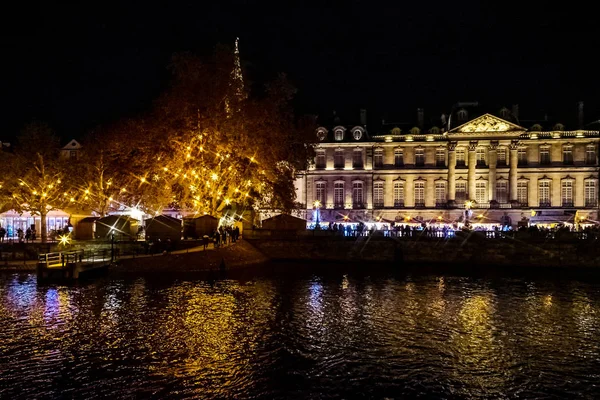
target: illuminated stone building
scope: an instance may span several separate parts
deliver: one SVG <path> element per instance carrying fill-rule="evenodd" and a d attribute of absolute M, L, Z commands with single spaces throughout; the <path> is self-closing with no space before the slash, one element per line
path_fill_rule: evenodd
<path fill-rule="evenodd" d="M 316 130 L 317 140 L 315 163 L 296 181 L 298 201 L 303 204 L 303 213 L 307 220 L 325 222 L 438 223 L 509 224 L 514 227 L 521 221 L 537 224 L 577 223 L 598 220 L 598 144 L 600 137 L 597 124 L 584 125 L 581 102 L 576 126 L 569 127 L 557 122 L 550 122 L 547 117 L 539 121 L 518 121 L 518 107 L 501 109 L 496 115 L 482 112 L 473 117 L 470 107 L 455 107 L 451 113 L 440 118 L 437 126 L 424 127 L 422 108 L 418 112 L 418 121 L 414 126 L 386 125 L 377 133 L 368 133 L 364 123 L 354 126 L 333 125 L 320 127 Z"/>

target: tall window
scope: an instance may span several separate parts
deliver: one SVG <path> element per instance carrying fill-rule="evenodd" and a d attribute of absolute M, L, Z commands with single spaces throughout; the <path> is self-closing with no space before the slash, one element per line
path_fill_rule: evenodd
<path fill-rule="evenodd" d="M 353 168 L 363 168 L 363 153 L 362 149 L 354 149 L 353 154 Z"/>
<path fill-rule="evenodd" d="M 573 146 L 571 145 L 564 145 L 563 148 L 563 163 L 566 165 L 572 165 L 573 163 Z"/>
<path fill-rule="evenodd" d="M 334 159 L 334 167 L 337 168 L 343 168 L 345 167 L 345 163 L 344 150 L 342 149 L 337 149 L 335 150 Z"/>
<path fill-rule="evenodd" d="M 484 167 L 486 164 L 486 157 L 485 148 L 480 147 L 476 149 L 476 158 L 477 166 L 480 167 Z"/>
<path fill-rule="evenodd" d="M 496 182 L 496 200 L 500 203 L 507 203 L 508 199 L 508 182 L 504 180 L 500 180 Z"/>
<path fill-rule="evenodd" d="M 506 148 L 502 147 L 499 147 L 497 150 L 497 165 L 500 166 L 505 166 L 507 165 L 506 160 Z"/>
<path fill-rule="evenodd" d="M 522 206 L 528 206 L 528 181 L 521 181 L 517 182 L 517 202 Z"/>
<path fill-rule="evenodd" d="M 548 180 L 541 180 L 543 181 L 539 181 L 538 193 L 539 201 L 539 206 L 542 207 L 550 207 L 551 203 L 550 181 Z"/>
<path fill-rule="evenodd" d="M 384 205 L 384 182 L 380 181 L 376 181 L 375 183 L 374 181 L 373 197 L 374 207 L 383 207 Z"/>
<path fill-rule="evenodd" d="M 425 164 L 425 160 L 424 149 L 422 148 L 415 148 L 415 165 L 418 166 L 424 166 Z"/>
<path fill-rule="evenodd" d="M 596 207 L 597 205 L 597 200 L 596 181 L 592 180 L 586 180 L 585 183 L 585 206 L 588 207 Z"/>
<path fill-rule="evenodd" d="M 398 182 L 394 182 L 394 194 L 393 192 L 394 200 L 394 207 L 404 207 L 404 184 L 405 183 L 401 182 L 396 181 Z"/>
<path fill-rule="evenodd" d="M 486 182 L 482 181 L 477 181 L 479 182 L 476 182 L 475 200 L 478 204 L 482 204 L 487 203 L 487 186 Z"/>
<path fill-rule="evenodd" d="M 594 145 L 587 145 L 586 148 L 586 155 L 585 160 L 587 165 L 595 165 L 596 163 L 596 146 Z"/>
<path fill-rule="evenodd" d="M 316 191 L 315 200 L 320 202 L 322 208 L 325 208 L 326 204 L 326 182 L 316 182 Z"/>
<path fill-rule="evenodd" d="M 455 186 L 455 201 L 459 204 L 463 204 L 466 200 L 466 182 L 462 181 L 456 181 Z"/>
<path fill-rule="evenodd" d="M 321 169 L 326 167 L 326 163 L 325 150 L 321 149 L 316 151 L 316 168 L 317 168 Z"/>
<path fill-rule="evenodd" d="M 527 148 L 525 147 L 519 147 L 518 150 L 518 164 L 519 166 L 523 166 L 527 165 Z"/>
<path fill-rule="evenodd" d="M 344 208 L 344 182 L 335 182 L 334 187 L 334 207 L 337 208 Z"/>
<path fill-rule="evenodd" d="M 435 183 L 435 194 L 436 206 L 441 206 L 446 204 L 446 183 L 442 181 L 439 181 Z"/>
<path fill-rule="evenodd" d="M 339 129 L 334 132 L 335 139 L 336 141 L 340 141 L 343 140 L 344 133 L 343 130 Z"/>
<path fill-rule="evenodd" d="M 404 165 L 403 150 L 400 148 L 396 148 L 394 151 L 394 165 L 397 167 L 403 167 Z"/>
<path fill-rule="evenodd" d="M 540 154 L 540 164 L 543 165 L 548 165 L 551 163 L 550 154 L 550 147 L 548 146 L 540 146 L 539 150 Z"/>
<path fill-rule="evenodd" d="M 379 148 L 376 148 L 374 152 L 374 165 L 376 168 L 380 168 L 383 167 L 383 149 Z"/>
<path fill-rule="evenodd" d="M 565 207 L 573 207 L 573 181 L 569 179 L 570 180 L 563 180 L 561 184 L 561 190 L 562 206 Z"/>
<path fill-rule="evenodd" d="M 419 181 L 414 183 L 414 197 L 415 207 L 424 207 L 425 205 L 425 182 Z"/>
<path fill-rule="evenodd" d="M 461 167 L 465 166 L 465 149 L 463 148 L 458 148 L 454 151 L 456 151 L 456 165 L 457 167 Z"/>
<path fill-rule="evenodd" d="M 353 182 L 353 191 L 352 195 L 353 203 L 353 208 L 363 208 L 363 182 Z"/>
<path fill-rule="evenodd" d="M 444 148 L 439 148 L 437 149 L 436 150 L 436 166 L 439 167 L 445 167 L 446 151 Z"/>

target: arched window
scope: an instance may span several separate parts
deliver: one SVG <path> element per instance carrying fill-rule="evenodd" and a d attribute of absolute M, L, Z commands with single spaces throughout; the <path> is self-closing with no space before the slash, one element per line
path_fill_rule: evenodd
<path fill-rule="evenodd" d="M 410 129 L 410 133 L 414 135 L 416 135 L 420 134 L 420 129 L 418 127 L 414 127 Z"/>
<path fill-rule="evenodd" d="M 466 109 L 465 111 L 464 107 L 457 112 L 457 117 L 458 121 L 466 121 L 468 117 L 468 114 Z"/>
<path fill-rule="evenodd" d="M 344 138 L 344 133 L 342 129 L 336 129 L 334 133 L 335 139 L 337 141 L 342 141 Z"/>
<path fill-rule="evenodd" d="M 510 110 L 508 108 L 504 107 L 500 110 L 499 114 L 502 119 L 508 119 L 510 116 Z"/>
<path fill-rule="evenodd" d="M 560 123 L 558 123 L 554 125 L 553 130 L 558 131 L 563 131 L 564 129 L 564 125 Z"/>
<path fill-rule="evenodd" d="M 327 131 L 323 128 L 319 128 L 317 131 L 317 137 L 319 141 L 323 141 L 326 139 Z"/>
<path fill-rule="evenodd" d="M 363 132 L 359 129 L 355 129 L 353 132 L 353 136 L 355 140 L 360 140 L 362 137 Z"/>

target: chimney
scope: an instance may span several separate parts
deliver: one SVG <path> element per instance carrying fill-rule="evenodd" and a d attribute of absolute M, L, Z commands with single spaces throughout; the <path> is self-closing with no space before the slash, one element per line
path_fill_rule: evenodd
<path fill-rule="evenodd" d="M 584 104 L 583 101 L 579 101 L 581 102 L 578 102 L 578 129 L 583 129 L 584 123 L 584 115 L 583 108 Z"/>
<path fill-rule="evenodd" d="M 422 108 L 418 108 L 417 111 L 417 121 L 418 127 L 422 130 L 424 126 L 424 109 Z"/>
<path fill-rule="evenodd" d="M 366 127 L 367 123 L 367 113 L 366 109 L 360 109 L 360 124 L 364 127 Z"/>
<path fill-rule="evenodd" d="M 517 104 L 513 104 L 512 107 L 512 114 L 514 118 L 517 122 L 518 124 L 519 116 L 519 105 Z"/>

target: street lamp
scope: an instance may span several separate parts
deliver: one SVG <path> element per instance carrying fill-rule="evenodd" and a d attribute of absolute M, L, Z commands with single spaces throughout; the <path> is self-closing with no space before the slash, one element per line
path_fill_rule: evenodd
<path fill-rule="evenodd" d="M 471 200 L 467 200 L 465 203 L 465 225 L 468 229 L 469 225 L 470 208 L 472 207 L 473 203 Z"/>
<path fill-rule="evenodd" d="M 313 204 L 316 210 L 316 225 L 319 226 L 319 207 L 321 206 L 321 202 L 319 200 L 315 200 Z"/>

